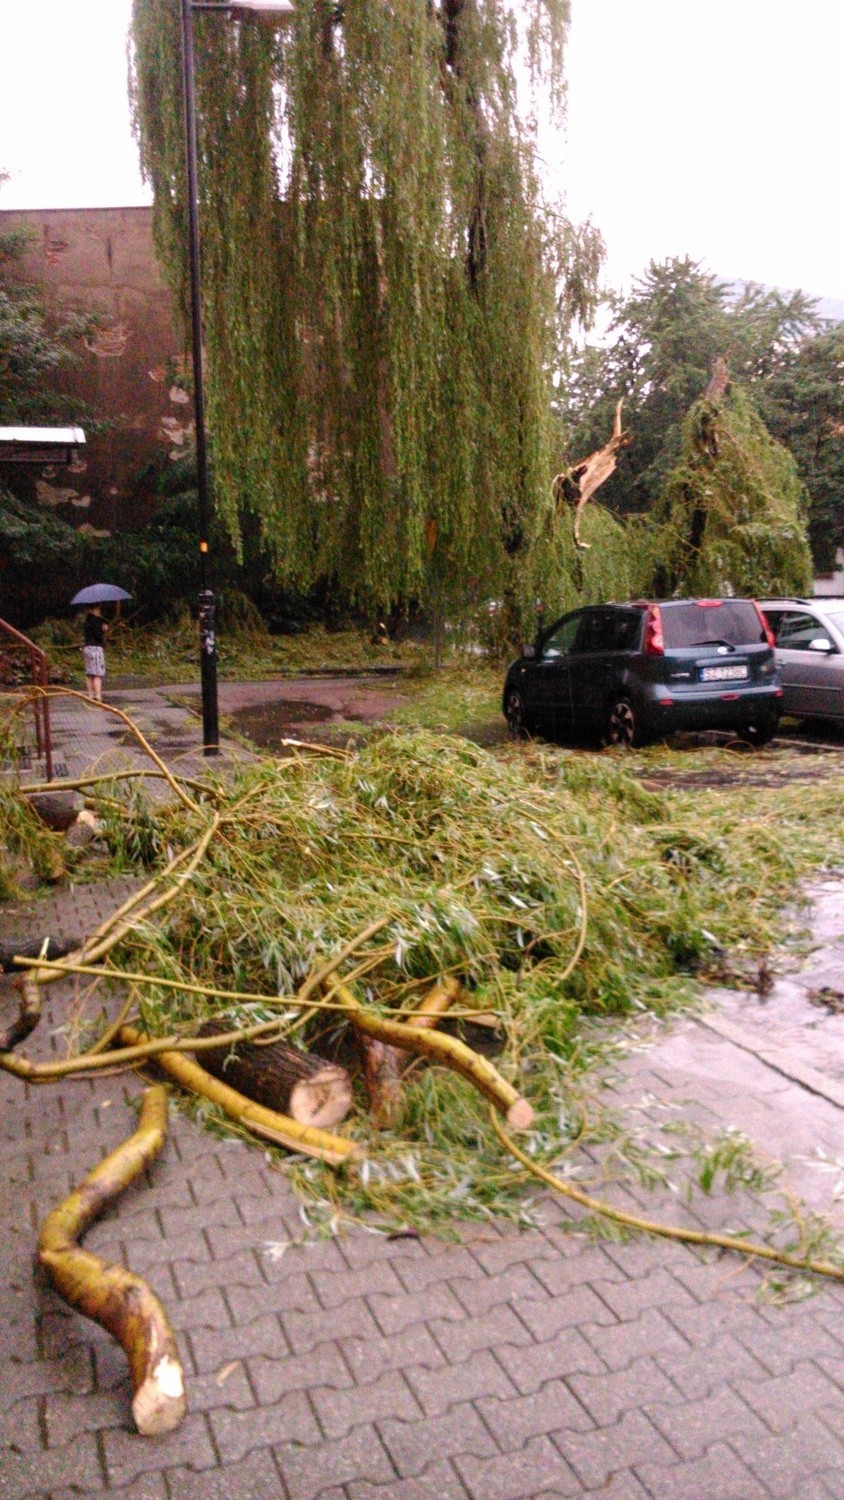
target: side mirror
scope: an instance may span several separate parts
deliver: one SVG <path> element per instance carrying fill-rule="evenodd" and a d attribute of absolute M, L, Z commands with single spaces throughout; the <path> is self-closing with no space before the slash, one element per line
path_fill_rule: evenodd
<path fill-rule="evenodd" d="M 813 639 L 809 642 L 808 649 L 814 652 L 826 654 L 832 653 L 835 649 L 832 642 L 826 637 L 819 637 Z"/>
<path fill-rule="evenodd" d="M 524 658 L 531 659 L 537 657 L 537 649 L 535 645 L 531 643 L 524 643 L 522 647 L 522 655 Z"/>

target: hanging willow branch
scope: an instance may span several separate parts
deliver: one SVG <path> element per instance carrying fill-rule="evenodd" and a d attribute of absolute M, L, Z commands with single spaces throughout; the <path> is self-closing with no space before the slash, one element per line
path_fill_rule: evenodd
<path fill-rule="evenodd" d="M 99 1257 L 81 1249 L 77 1242 L 98 1216 L 160 1153 L 166 1136 L 167 1106 L 165 1089 L 157 1085 L 144 1093 L 138 1129 L 85 1178 L 82 1184 L 45 1219 L 39 1237 L 38 1259 L 58 1291 L 70 1305 L 108 1330 L 123 1347 L 129 1361 L 133 1392 L 132 1411 L 139 1434 L 153 1436 L 169 1432 L 180 1424 L 186 1409 L 182 1371 L 171 1327 L 161 1304 L 144 1281 L 122 1266 L 105 1264 Z"/>
<path fill-rule="evenodd" d="M 553 438 L 548 373 L 575 312 L 588 318 L 597 287 L 601 241 L 589 226 L 574 227 L 541 186 L 535 124 L 523 101 L 526 69 L 559 105 L 564 95 L 563 56 L 570 0 L 521 0 L 520 4 L 362 0 L 340 6 L 317 1 L 298 6 L 282 31 L 197 16 L 196 43 L 209 415 L 219 511 L 238 543 L 245 509 L 252 512 L 281 579 L 301 585 L 330 576 L 345 594 L 377 608 L 410 596 L 453 608 L 471 592 L 527 596 L 547 500 Z M 185 306 L 185 197 L 177 7 L 173 0 L 133 0 L 133 106 L 144 175 L 153 186 L 156 239 L 175 292 Z"/>

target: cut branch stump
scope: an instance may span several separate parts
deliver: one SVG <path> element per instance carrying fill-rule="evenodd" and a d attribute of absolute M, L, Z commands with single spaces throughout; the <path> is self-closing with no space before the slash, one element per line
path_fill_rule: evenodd
<path fill-rule="evenodd" d="M 279 1111 L 301 1124 L 328 1129 L 345 1120 L 352 1106 L 353 1096 L 351 1080 L 346 1070 L 337 1064 L 281 1041 L 264 1044 L 244 1041 L 231 1045 L 202 1051 L 202 1064 L 214 1077 L 268 1108 Z M 198 1031 L 202 1038 L 237 1030 L 237 1023 L 230 1017 L 218 1017 L 205 1022 Z"/>
<path fill-rule="evenodd" d="M 156 1064 L 185 1088 L 220 1106 L 228 1116 L 253 1133 L 293 1152 L 311 1155 L 334 1165 L 362 1158 L 365 1154 L 363 1147 L 353 1140 L 313 1127 L 301 1124 L 291 1118 L 246 1098 L 230 1086 L 215 1078 L 204 1068 L 182 1053 L 165 1050 L 155 1055 Z M 118 1040 L 125 1046 L 138 1046 L 149 1039 L 131 1025 L 126 1024 L 119 1029 Z"/>

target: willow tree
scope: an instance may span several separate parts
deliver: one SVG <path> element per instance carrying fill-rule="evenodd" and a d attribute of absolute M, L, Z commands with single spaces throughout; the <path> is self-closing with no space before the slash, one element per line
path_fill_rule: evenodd
<path fill-rule="evenodd" d="M 646 525 L 658 593 L 786 595 L 811 591 L 812 565 L 805 527 L 808 497 L 791 454 L 769 434 L 746 391 L 737 385 L 727 385 L 725 364 L 723 389 L 714 391 L 715 376 L 706 395 L 693 404 L 683 424 L 680 458 L 667 477 L 661 497 Z"/>
<path fill-rule="evenodd" d="M 216 502 L 236 541 L 246 514 L 254 514 L 281 581 L 301 587 L 318 577 L 333 579 L 348 598 L 376 607 L 416 597 L 439 609 L 471 594 L 502 591 L 522 602 L 530 594 L 542 529 L 547 527 L 553 459 L 548 375 L 562 320 L 587 313 L 594 290 L 601 248 L 595 231 L 574 228 L 544 196 L 538 168 L 536 99 L 560 111 L 569 0 L 299 0 L 291 25 L 270 33 L 253 21 L 197 15 L 197 87 L 205 330 Z M 133 100 L 143 170 L 154 189 L 156 242 L 184 306 L 186 221 L 177 0 L 134 0 Z"/>

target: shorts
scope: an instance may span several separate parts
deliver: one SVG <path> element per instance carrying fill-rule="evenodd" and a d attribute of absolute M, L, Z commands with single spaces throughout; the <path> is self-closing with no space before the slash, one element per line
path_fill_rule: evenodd
<path fill-rule="evenodd" d="M 85 675 L 91 678 L 95 677 L 102 678 L 106 675 L 104 652 L 102 646 L 86 645 L 83 649 L 83 658 Z"/>

